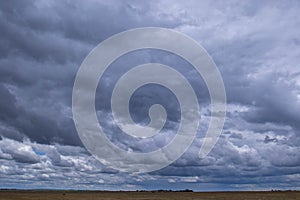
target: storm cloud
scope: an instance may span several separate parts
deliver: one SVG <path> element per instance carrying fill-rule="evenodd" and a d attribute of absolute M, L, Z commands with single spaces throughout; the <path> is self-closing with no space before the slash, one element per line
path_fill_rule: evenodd
<path fill-rule="evenodd" d="M 32 0 L 18 1 L 0 1 L 0 174 L 1 188 L 53 188 L 124 189 L 180 189 L 191 188 L 195 190 L 251 190 L 275 188 L 280 189 L 300 189 L 300 183 L 300 43 L 300 20 L 299 16 L 300 6 L 299 1 L 227 1 L 130 1 L 36 1 Z M 202 115 L 202 123 L 194 143 L 179 160 L 167 167 L 149 174 L 133 175 L 121 173 L 105 166 L 92 157 L 84 148 L 76 131 L 72 116 L 72 90 L 77 71 L 83 60 L 95 46 L 112 35 L 129 29 L 149 26 L 169 28 L 186 34 L 194 39 L 205 48 L 217 65 L 223 78 L 227 95 L 228 111 L 223 132 L 218 142 L 210 154 L 205 159 L 199 159 L 198 155 L 209 120 L 209 95 L 204 82 L 188 63 L 175 55 L 161 51 L 143 50 L 127 54 L 115 61 L 100 82 L 96 97 L 96 107 L 99 123 L 105 127 L 108 138 L 120 148 L 140 152 L 148 152 L 165 145 L 173 138 L 172 132 L 176 127 L 180 118 L 176 98 L 167 90 L 153 85 L 138 90 L 132 98 L 130 107 L 134 121 L 144 124 L 149 122 L 148 109 L 153 103 L 159 103 L 166 107 L 168 119 L 165 129 L 167 134 L 143 141 L 138 140 L 122 133 L 112 122 L 109 100 L 113 86 L 120 76 L 132 67 L 142 63 L 157 62 L 172 66 L 186 76 L 196 90 Z M 157 186 L 157 179 L 161 184 Z"/>

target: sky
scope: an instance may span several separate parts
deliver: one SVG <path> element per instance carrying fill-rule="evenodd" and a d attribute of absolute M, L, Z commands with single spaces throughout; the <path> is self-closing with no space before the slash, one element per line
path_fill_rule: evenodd
<path fill-rule="evenodd" d="M 110 1 L 51 1 L 11 0 L 0 2 L 0 178 L 0 188 L 73 189 L 123 190 L 184 189 L 191 189 L 198 191 L 243 190 L 300 189 L 300 32 L 300 1 L 188 1 L 118 1 L 114 0 Z M 155 85 L 150 85 L 140 88 L 134 93 L 129 105 L 132 117 L 135 122 L 143 124 L 149 122 L 148 109 L 153 103 L 160 103 L 167 111 L 167 121 L 164 127 L 165 134 L 141 141 L 122 133 L 112 121 L 110 100 L 112 89 L 121 75 L 135 65 L 152 62 L 158 62 L 172 66 L 187 77 L 196 92 L 201 110 L 201 123 L 194 141 L 190 147 L 177 161 L 166 167 L 157 171 L 141 174 L 124 173 L 103 164 L 96 159 L 85 149 L 76 131 L 72 115 L 72 91 L 77 71 L 84 59 L 96 45 L 113 35 L 125 30 L 143 27 L 157 27 L 168 28 L 188 35 L 205 48 L 216 64 L 223 78 L 227 97 L 227 111 L 225 124 L 219 140 L 207 157 L 200 159 L 198 155 L 209 120 L 210 98 L 205 84 L 189 63 L 177 56 L 167 52 L 149 49 L 136 51 L 122 56 L 112 63 L 99 82 L 96 95 L 96 109 L 99 123 L 103 126 L 109 140 L 121 149 L 139 152 L 150 152 L 169 143 L 179 122 L 178 101 L 168 89 Z"/>

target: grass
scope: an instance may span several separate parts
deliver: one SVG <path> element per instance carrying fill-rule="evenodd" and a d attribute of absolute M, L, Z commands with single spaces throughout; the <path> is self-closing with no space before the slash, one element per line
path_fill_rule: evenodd
<path fill-rule="evenodd" d="M 148 191 L 136 192 L 122 191 L 118 192 L 104 191 L 56 191 L 14 190 L 2 190 L 0 193 L 0 200 L 53 200 L 51 199 L 60 200 L 121 200 L 125 199 L 136 200 L 164 200 L 162 199 L 171 200 L 177 200 L 189 199 L 194 200 L 198 199 L 200 200 L 204 199 L 208 200 L 212 199 L 223 200 L 241 200 L 239 199 L 248 200 L 267 200 L 271 199 L 278 200 L 300 200 L 300 191 L 281 191 L 259 192 L 179 192 L 157 191 Z"/>

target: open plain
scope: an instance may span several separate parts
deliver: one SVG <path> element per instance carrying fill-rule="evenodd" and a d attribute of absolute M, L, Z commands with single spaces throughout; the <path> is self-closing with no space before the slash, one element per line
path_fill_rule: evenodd
<path fill-rule="evenodd" d="M 185 199 L 194 200 L 200 200 L 204 199 L 208 200 L 212 199 L 223 200 L 241 200 L 239 199 L 248 200 L 274 200 L 300 200 L 300 191 L 289 191 L 255 192 L 164 192 L 154 191 L 132 192 L 128 192 L 122 191 L 118 192 L 102 191 L 37 191 L 9 190 L 0 191 L 0 200 L 54 200 L 52 199 L 61 200 L 128 200 L 126 199 L 135 200 L 181 200 Z"/>

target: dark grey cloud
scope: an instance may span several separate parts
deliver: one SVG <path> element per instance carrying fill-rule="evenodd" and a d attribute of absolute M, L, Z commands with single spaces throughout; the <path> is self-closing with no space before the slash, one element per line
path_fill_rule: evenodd
<path fill-rule="evenodd" d="M 7 120 L 7 119 L 12 117 L 16 117 L 17 113 L 16 110 L 16 100 L 15 98 L 4 85 L 1 85 L 0 88 L 0 93 L 1 97 L 2 97 L 0 101 L 1 101 L 0 105 L 1 115 L 0 115 L 2 120 Z"/>
<path fill-rule="evenodd" d="M 0 136 L 0 181 L 6 184 L 2 187 L 64 187 L 112 189 L 149 188 L 157 188 L 157 179 L 166 188 L 190 187 L 194 189 L 205 188 L 207 184 L 212 184 L 211 188 L 244 189 L 248 187 L 255 189 L 282 188 L 299 188 L 300 159 L 298 154 L 300 146 L 300 83 L 299 68 L 300 46 L 299 29 L 300 21 L 298 16 L 300 5 L 298 1 L 259 2 L 221 1 L 208 2 L 202 1 L 151 1 L 147 2 L 133 1 L 71 1 L 26 1 L 0 1 Z M 159 62 L 172 66 L 187 76 L 197 93 L 203 116 L 197 139 L 188 151 L 174 164 L 154 173 L 137 176 L 119 173 L 104 166 L 89 155 L 83 147 L 77 135 L 72 118 L 71 101 L 73 82 L 80 64 L 92 48 L 108 37 L 121 31 L 144 26 L 156 26 L 174 29 L 187 34 L 203 45 L 212 56 L 221 72 L 226 88 L 228 100 L 228 112 L 223 134 L 212 152 L 205 159 L 199 160 L 198 154 L 209 119 L 209 96 L 204 83 L 188 64 L 171 54 L 161 52 L 143 51 L 130 53 L 116 61 L 106 73 L 99 86 L 96 101 L 99 122 L 105 125 L 110 140 L 120 147 L 137 151 L 151 151 L 168 143 L 173 137 L 172 132 L 178 123 L 178 105 L 175 99 L 165 90 L 154 87 L 143 88 L 134 95 L 130 106 L 134 120 L 145 124 L 149 119 L 146 109 L 155 102 L 161 103 L 167 107 L 169 120 L 166 129 L 167 133 L 151 140 L 142 142 L 123 135 L 112 123 L 109 100 L 113 86 L 118 78 L 133 65 L 151 62 Z"/>

